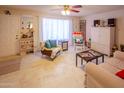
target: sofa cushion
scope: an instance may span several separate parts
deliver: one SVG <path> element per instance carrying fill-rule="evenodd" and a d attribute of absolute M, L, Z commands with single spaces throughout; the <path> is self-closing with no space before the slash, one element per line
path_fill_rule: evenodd
<path fill-rule="evenodd" d="M 102 67 L 93 63 L 89 62 L 90 63 L 86 64 L 85 69 L 87 75 L 85 76 L 87 76 L 86 79 L 87 77 L 86 81 L 87 83 L 85 84 L 90 84 L 86 86 L 89 87 L 91 87 L 96 88 L 94 87 L 109 88 L 115 88 L 113 87 L 118 88 L 124 87 L 124 81 L 120 78 L 119 78 L 114 74 L 109 72 L 109 70 L 105 69 Z M 90 82 L 92 81 L 91 80 L 96 82 L 94 83 L 95 82 Z M 103 64 L 105 64 L 104 62 Z"/>
<path fill-rule="evenodd" d="M 116 58 L 123 61 L 124 59 L 124 52 L 119 51 L 115 51 L 114 56 L 114 58 Z"/>
<path fill-rule="evenodd" d="M 120 70 L 114 66 L 110 65 L 108 62 L 103 63 L 99 64 L 100 67 L 103 68 L 109 72 L 113 74 L 114 74 L 118 71 Z"/>
<path fill-rule="evenodd" d="M 50 44 L 52 48 L 54 47 L 58 47 L 57 46 L 56 40 L 49 40 Z"/>
<path fill-rule="evenodd" d="M 116 58 L 109 58 L 107 61 L 107 63 L 111 65 L 112 66 L 117 67 L 115 68 L 122 70 L 120 69 L 124 69 L 124 62 L 123 61 Z"/>
<path fill-rule="evenodd" d="M 124 79 L 124 70 L 122 70 L 118 72 L 117 71 L 116 76 L 117 76 L 123 79 Z"/>
<path fill-rule="evenodd" d="M 45 47 L 48 48 L 52 48 L 49 40 L 48 39 L 45 43 Z"/>
<path fill-rule="evenodd" d="M 103 66 L 101 67 L 107 70 L 111 73 L 116 74 L 116 72 L 118 72 L 120 70 L 124 69 L 124 62 L 118 59 L 114 58 L 111 58 L 107 59 L 105 63 L 100 64 L 99 66 Z"/>

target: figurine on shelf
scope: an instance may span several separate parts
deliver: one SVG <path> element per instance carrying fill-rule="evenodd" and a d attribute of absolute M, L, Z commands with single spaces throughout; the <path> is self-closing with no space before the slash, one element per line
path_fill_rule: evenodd
<path fill-rule="evenodd" d="M 118 48 L 116 44 L 112 47 L 112 51 L 115 52 L 117 49 L 118 51 Z"/>
<path fill-rule="evenodd" d="M 113 56 L 113 53 L 118 50 L 118 48 L 116 44 L 114 44 L 112 48 L 112 55 L 110 56 Z"/>
<path fill-rule="evenodd" d="M 27 35 L 23 34 L 22 37 L 23 38 L 27 38 Z"/>
<path fill-rule="evenodd" d="M 120 49 L 123 53 L 124 51 L 124 45 L 122 43 L 120 46 Z"/>

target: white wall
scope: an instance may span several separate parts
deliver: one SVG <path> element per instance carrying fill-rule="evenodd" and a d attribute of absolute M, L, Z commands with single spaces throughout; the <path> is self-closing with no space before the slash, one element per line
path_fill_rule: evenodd
<path fill-rule="evenodd" d="M 19 26 L 20 22 L 19 16 L 15 16 L 14 14 L 14 16 L 10 15 L 0 15 L 0 57 L 5 56 L 18 54 L 19 52 L 19 40 L 17 36 L 15 35 L 19 35 L 19 34 L 20 24 Z"/>
<path fill-rule="evenodd" d="M 30 11 L 24 11 L 9 9 L 11 13 L 11 15 L 5 15 L 4 12 L 5 9 L 0 8 L 0 16 L 1 14 L 0 19 L 1 19 L 0 22 L 2 22 L 0 25 L 0 29 L 3 29 L 1 30 L 0 31 L 0 57 L 5 56 L 14 55 L 19 53 L 20 49 L 19 50 L 19 45 L 16 45 L 15 47 L 14 43 L 11 42 L 15 42 L 14 40 L 16 40 L 16 36 L 15 38 L 16 35 L 20 35 L 21 27 L 20 28 L 21 22 L 17 20 L 20 20 L 23 15 L 32 16 L 34 33 L 34 47 L 36 52 L 39 48 L 39 43 L 38 45 L 39 41 L 38 43 L 39 39 L 39 24 L 38 19 L 39 17 L 35 15 L 39 15 L 37 13 Z M 2 25 L 1 24 L 3 23 L 4 21 L 4 24 Z M 10 41 L 11 38 L 13 41 Z M 13 32 L 14 31 L 16 32 Z M 18 42 L 19 44 L 19 41 Z"/>
<path fill-rule="evenodd" d="M 12 15 L 10 16 L 15 16 L 19 19 L 22 18 L 20 17 L 25 15 L 28 16 L 32 16 L 33 18 L 33 22 L 34 36 L 34 42 L 35 46 L 34 44 L 35 50 L 36 51 L 40 49 L 39 31 L 39 17 L 50 17 L 59 18 L 72 19 L 73 25 L 73 26 L 72 30 L 75 31 L 79 31 L 79 22 L 78 24 L 79 20 L 79 17 L 75 17 L 63 16 L 54 16 L 46 14 L 39 13 L 39 12 L 24 10 L 17 9 L 5 8 L 4 6 L 4 9 L 1 5 L 0 10 L 0 14 L 5 15 L 3 16 L 7 16 L 4 14 L 4 10 L 8 10 L 10 11 Z M 5 53 L 6 54 L 0 56 L 5 56 L 10 55 L 14 53 L 16 54 L 16 53 L 11 51 L 11 48 L 9 52 L 8 51 L 6 48 L 8 47 L 6 45 L 4 48 L 5 51 L 4 51 Z M 15 27 L 16 26 L 20 28 L 20 24 L 22 23 L 15 23 Z M 6 27 L 6 25 L 5 25 L 2 27 L 9 29 L 12 27 Z M 1 42 L 0 40 L 1 46 L 2 44 L 4 45 L 7 43 L 5 42 Z M 8 37 L 12 37 L 14 35 L 8 34 Z M 14 46 L 13 45 L 10 41 L 9 44 L 10 46 Z M 4 36 L 0 35 L 0 38 L 4 38 Z M 5 31 L 4 35 L 6 34 L 6 30 L 3 31 Z M 4 20 L 6 18 L 3 18 L 3 22 Z M 2 49 L 1 50 L 0 52 L 4 50 Z M 0 26 L 1 28 L 1 24 Z M 14 30 L 14 27 L 13 28 Z"/>
<path fill-rule="evenodd" d="M 80 22 L 80 17 L 75 17 L 73 18 L 72 18 L 73 30 L 74 31 L 80 31 L 80 24 L 79 26 Z"/>
<path fill-rule="evenodd" d="M 104 19 L 102 20 L 110 18 L 116 18 L 117 20 L 116 35 L 116 42 L 119 47 L 121 45 L 119 44 L 124 44 L 124 9 L 120 9 L 122 10 L 119 10 L 108 12 L 97 14 L 85 17 L 86 21 L 86 33 L 87 41 L 91 36 L 91 32 L 90 32 L 92 28 L 93 24 L 93 21 L 96 19 L 102 19 L 100 20 Z"/>

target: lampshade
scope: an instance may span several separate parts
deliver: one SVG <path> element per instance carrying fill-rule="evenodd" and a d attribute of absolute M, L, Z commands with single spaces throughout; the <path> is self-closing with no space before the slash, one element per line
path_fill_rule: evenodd
<path fill-rule="evenodd" d="M 30 22 L 30 27 L 28 28 L 32 29 L 33 28 L 33 24 L 31 23 Z"/>
<path fill-rule="evenodd" d="M 61 14 L 64 15 L 69 15 L 70 13 L 70 11 L 68 10 L 65 10 L 61 11 Z"/>
<path fill-rule="evenodd" d="M 64 10 L 62 11 L 61 12 L 62 15 L 66 15 Z"/>

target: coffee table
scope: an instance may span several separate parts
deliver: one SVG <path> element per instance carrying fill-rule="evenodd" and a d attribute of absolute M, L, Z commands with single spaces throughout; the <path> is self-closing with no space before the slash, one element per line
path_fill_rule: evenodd
<path fill-rule="evenodd" d="M 98 64 L 98 58 L 102 57 L 102 62 L 104 62 L 104 54 L 94 50 L 90 49 L 85 51 L 77 53 L 76 54 L 76 67 L 78 63 L 78 60 L 77 60 L 79 56 L 81 59 L 81 65 L 83 65 L 83 61 L 84 59 L 87 63 L 93 61 L 91 60 L 96 60 L 96 64 Z"/>

